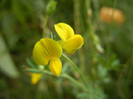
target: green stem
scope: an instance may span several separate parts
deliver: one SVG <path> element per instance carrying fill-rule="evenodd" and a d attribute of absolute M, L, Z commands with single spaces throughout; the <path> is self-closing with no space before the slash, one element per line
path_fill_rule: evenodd
<path fill-rule="evenodd" d="M 45 20 L 43 26 L 43 32 L 42 36 L 45 37 L 46 28 L 49 16 L 50 15 L 46 15 L 45 18 Z"/>
<path fill-rule="evenodd" d="M 88 90 L 84 85 L 73 78 L 67 74 L 66 73 L 62 73 L 61 75 L 60 73 L 60 76 L 69 80 L 73 83 L 81 88 L 85 91 L 88 92 Z M 54 74 L 46 70 L 43 72 L 43 73 L 54 76 Z"/>
<path fill-rule="evenodd" d="M 83 81 L 86 86 L 87 84 L 87 82 L 84 76 L 80 70 L 78 68 L 74 62 L 65 55 L 63 53 L 62 56 L 68 60 L 73 66 L 78 73 L 79 73 L 81 78 Z"/>
<path fill-rule="evenodd" d="M 86 87 L 81 83 L 76 80 L 72 77 L 65 73 L 61 73 L 60 76 L 69 80 L 75 85 L 76 85 L 80 88 L 84 90 L 86 92 L 92 93 L 88 91 L 90 90 L 86 89 L 88 88 Z M 27 72 L 36 73 L 46 73 L 44 74 L 55 76 L 52 72 L 45 70 L 41 70 L 33 69 L 29 69 L 31 70 L 27 70 Z"/>

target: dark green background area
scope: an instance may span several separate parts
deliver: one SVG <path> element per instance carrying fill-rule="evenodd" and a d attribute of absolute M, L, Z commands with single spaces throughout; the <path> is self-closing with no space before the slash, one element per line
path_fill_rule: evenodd
<path fill-rule="evenodd" d="M 34 63 L 32 56 L 32 51 L 35 43 L 42 38 L 43 27 L 42 26 L 43 22 L 45 22 L 45 18 L 47 14 L 46 11 L 47 6 L 50 0 L 0 0 L 0 45 L 0 63 L 0 99 L 64 99 L 133 99 L 133 35 L 133 0 L 55 0 L 57 3 L 56 8 L 53 12 L 49 17 L 46 29 L 46 37 L 50 37 L 51 31 L 55 40 L 60 40 L 54 28 L 54 24 L 61 22 L 67 23 L 74 29 L 75 33 L 78 33 L 82 35 L 84 39 L 84 44 L 82 48 L 78 50 L 75 54 L 71 55 L 67 54 L 78 66 L 81 71 L 85 74 L 89 82 L 89 89 L 91 93 L 87 93 L 83 91 L 71 82 L 63 77 L 56 78 L 58 77 L 48 75 L 44 75 L 37 85 L 32 85 L 30 81 L 30 76 L 25 72 L 25 68 L 31 68 L 30 63 Z M 109 7 L 121 10 L 123 13 L 125 20 L 123 24 L 118 24 L 112 23 L 108 24 L 102 21 L 99 16 L 100 10 L 103 6 Z M 73 77 L 77 80 L 81 82 L 79 75 L 75 71 L 66 60 L 61 57 L 63 65 L 63 71 L 67 73 Z M 100 43 L 104 50 L 104 53 L 100 53 L 96 50 L 91 33 L 93 33 L 99 37 Z M 89 9 L 93 13 L 90 19 L 87 13 Z M 9 63 L 4 69 L 1 69 L 3 63 Z M 12 65 L 15 70 L 10 69 L 10 62 L 15 65 Z M 4 55 L 11 58 L 11 60 L 7 58 L 3 59 Z M 11 75 L 15 73 L 19 75 L 19 77 Z M 3 52 L 2 48 L 5 48 Z"/>

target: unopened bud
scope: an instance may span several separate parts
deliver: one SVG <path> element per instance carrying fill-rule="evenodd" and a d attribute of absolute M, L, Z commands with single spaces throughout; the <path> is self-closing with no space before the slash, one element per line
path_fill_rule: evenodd
<path fill-rule="evenodd" d="M 57 2 L 53 0 L 51 0 L 48 4 L 46 9 L 46 13 L 49 15 L 51 15 L 54 11 L 56 7 Z"/>

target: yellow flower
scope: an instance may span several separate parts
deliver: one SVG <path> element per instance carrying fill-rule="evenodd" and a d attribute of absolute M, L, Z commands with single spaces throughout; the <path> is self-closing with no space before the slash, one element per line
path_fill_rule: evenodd
<path fill-rule="evenodd" d="M 37 73 L 32 73 L 31 76 L 31 83 L 35 85 L 40 79 L 41 78 L 41 74 Z"/>
<path fill-rule="evenodd" d="M 50 65 L 50 68 L 51 72 L 57 76 L 59 76 L 60 73 L 62 68 L 62 64 L 59 58 L 61 57 L 62 53 L 62 49 L 59 43 L 56 41 L 52 39 L 46 38 L 44 38 L 42 39 L 35 44 L 33 51 L 33 57 L 36 63 L 40 65 L 47 65 L 49 61 L 50 63 L 49 67 Z"/>
<path fill-rule="evenodd" d="M 55 26 L 55 29 L 57 33 L 61 39 L 61 41 L 59 41 L 59 42 L 64 50 L 68 53 L 72 54 L 83 45 L 84 41 L 81 35 L 75 34 L 77 35 L 74 35 L 74 31 L 68 24 L 64 23 L 59 23 L 53 26 Z"/>

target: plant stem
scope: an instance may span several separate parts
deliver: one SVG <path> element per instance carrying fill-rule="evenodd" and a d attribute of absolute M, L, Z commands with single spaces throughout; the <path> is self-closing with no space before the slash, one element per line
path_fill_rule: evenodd
<path fill-rule="evenodd" d="M 88 92 L 88 90 L 84 85 L 73 78 L 67 74 L 66 73 L 62 73 L 61 75 L 60 73 L 60 76 L 69 80 L 73 83 L 81 88 L 85 91 Z M 54 76 L 54 74 L 46 70 L 43 72 L 43 73 Z"/>
<path fill-rule="evenodd" d="M 42 36 L 45 37 L 46 28 L 49 16 L 50 15 L 46 15 L 45 18 L 45 20 L 43 26 L 43 32 Z"/>
<path fill-rule="evenodd" d="M 65 55 L 63 53 L 62 56 L 68 60 L 73 66 L 78 73 L 79 73 L 81 78 L 86 86 L 87 86 L 87 82 L 84 76 L 80 70 L 78 68 L 74 62 Z"/>
<path fill-rule="evenodd" d="M 72 77 L 65 73 L 61 73 L 60 76 L 69 80 L 75 85 L 76 85 L 80 88 L 84 90 L 86 92 L 87 92 L 92 93 L 90 92 L 89 91 L 86 86 L 83 85 L 83 84 L 76 80 Z M 31 70 L 27 70 L 27 72 L 36 73 L 44 73 L 50 75 L 55 76 L 52 72 L 45 70 L 41 70 L 33 69 L 29 69 Z"/>

